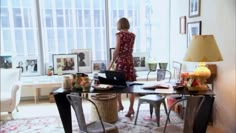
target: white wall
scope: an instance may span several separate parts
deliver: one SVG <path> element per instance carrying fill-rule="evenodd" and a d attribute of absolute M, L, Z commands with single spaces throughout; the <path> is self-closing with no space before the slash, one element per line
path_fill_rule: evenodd
<path fill-rule="evenodd" d="M 235 125 L 236 121 L 236 90 L 235 83 L 236 79 L 235 77 L 236 73 L 235 68 L 236 70 L 236 56 L 235 47 L 236 43 L 235 38 L 235 16 L 236 18 L 235 10 L 236 4 L 235 0 L 201 0 L 201 13 L 199 17 L 192 18 L 188 18 L 188 4 L 189 0 L 171 0 L 171 34 L 170 44 L 171 60 L 178 60 L 183 62 L 183 57 L 187 48 L 187 35 L 179 35 L 179 16 L 187 16 L 187 22 L 198 21 L 202 21 L 202 34 L 213 34 L 215 37 L 224 60 L 225 61 L 220 62 L 216 62 L 218 74 L 214 84 L 215 96 L 215 100 L 213 112 L 214 114 L 214 126 L 220 128 L 225 132 L 230 133 L 236 133 L 236 127 Z M 186 71 L 193 70 L 196 64 L 184 62 L 184 67 L 182 68 Z"/>

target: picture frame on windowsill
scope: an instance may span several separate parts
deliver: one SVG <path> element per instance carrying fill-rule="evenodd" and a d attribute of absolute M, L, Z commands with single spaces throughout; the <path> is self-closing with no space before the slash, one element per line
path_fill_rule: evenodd
<path fill-rule="evenodd" d="M 53 74 L 57 75 L 70 74 L 74 74 L 78 72 L 78 58 L 77 54 L 54 54 L 52 55 L 53 57 Z"/>
<path fill-rule="evenodd" d="M 0 56 L 0 68 L 3 68 L 7 69 L 12 68 L 12 56 L 10 55 L 3 55 L 5 56 Z"/>
<path fill-rule="evenodd" d="M 97 72 L 104 73 L 106 69 L 106 61 L 104 60 L 95 60 L 97 61 L 93 61 L 92 65 L 93 63 L 93 72 Z"/>
<path fill-rule="evenodd" d="M 148 58 L 147 60 L 148 54 L 144 52 L 135 52 L 134 54 L 133 52 L 133 57 L 134 67 L 136 71 L 147 71 L 148 69 L 148 62 L 147 64 Z"/>
<path fill-rule="evenodd" d="M 91 49 L 73 49 L 72 52 L 72 54 L 77 54 L 78 58 L 77 65 L 78 63 L 78 72 L 83 73 L 91 73 L 92 71 L 92 56 Z"/>
<path fill-rule="evenodd" d="M 39 57 L 32 56 L 28 57 L 30 56 L 18 56 L 13 58 L 13 68 L 20 68 L 21 70 L 21 76 L 36 76 L 41 75 L 41 67 Z"/>

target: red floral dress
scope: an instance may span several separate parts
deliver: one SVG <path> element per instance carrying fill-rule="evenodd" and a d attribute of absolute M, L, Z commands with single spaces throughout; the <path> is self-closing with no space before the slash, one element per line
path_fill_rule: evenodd
<path fill-rule="evenodd" d="M 120 47 L 119 51 L 118 58 L 116 61 L 117 65 L 116 66 L 116 71 L 121 71 L 125 72 L 125 75 L 126 81 L 136 81 L 136 77 L 134 68 L 132 52 L 133 52 L 134 43 L 135 39 L 135 34 L 131 32 L 119 31 L 121 32 L 116 33 L 120 38 Z"/>

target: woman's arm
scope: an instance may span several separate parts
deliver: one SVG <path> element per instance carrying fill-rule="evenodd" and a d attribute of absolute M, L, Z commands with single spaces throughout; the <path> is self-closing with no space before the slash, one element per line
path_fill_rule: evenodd
<path fill-rule="evenodd" d="M 118 56 L 120 48 L 120 38 L 119 34 L 116 34 L 116 45 L 113 55 L 113 60 L 112 58 L 113 62 Z"/>
<path fill-rule="evenodd" d="M 120 47 L 120 37 L 117 33 L 116 35 L 116 45 L 115 49 L 113 53 L 113 59 L 112 57 L 111 61 L 108 66 L 108 70 L 110 70 L 114 61 L 115 61 L 118 56 Z"/>

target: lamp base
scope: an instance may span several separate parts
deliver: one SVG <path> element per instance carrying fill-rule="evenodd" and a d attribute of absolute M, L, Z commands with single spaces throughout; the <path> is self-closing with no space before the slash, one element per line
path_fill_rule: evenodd
<path fill-rule="evenodd" d="M 206 86 L 204 83 L 204 85 L 193 87 L 188 87 L 188 91 L 204 91 L 208 90 L 207 84 Z"/>

